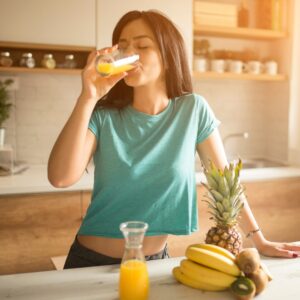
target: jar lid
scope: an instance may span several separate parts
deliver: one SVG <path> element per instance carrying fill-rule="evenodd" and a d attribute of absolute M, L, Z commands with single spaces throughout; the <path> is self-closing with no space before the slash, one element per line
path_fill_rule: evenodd
<path fill-rule="evenodd" d="M 66 54 L 65 59 L 72 60 L 74 59 L 74 55 L 72 54 L 68 54 L 70 55 L 67 55 Z"/>
<path fill-rule="evenodd" d="M 10 53 L 8 52 L 1 52 L 1 56 L 9 57 L 10 55 Z"/>
<path fill-rule="evenodd" d="M 49 53 L 50 54 L 46 54 L 45 53 L 44 58 L 48 59 L 52 59 L 53 57 L 53 55 Z"/>
<path fill-rule="evenodd" d="M 32 57 L 32 53 L 24 53 L 23 52 L 22 57 L 31 58 Z"/>

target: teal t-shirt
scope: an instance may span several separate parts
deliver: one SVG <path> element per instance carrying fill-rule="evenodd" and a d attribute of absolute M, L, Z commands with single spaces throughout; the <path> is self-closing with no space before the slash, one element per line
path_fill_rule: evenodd
<path fill-rule="evenodd" d="M 179 235 L 188 235 L 198 229 L 198 215 L 195 176 L 195 159 L 196 145 L 206 139 L 219 124 L 208 104 L 203 97 L 195 94 L 189 94 L 170 100 L 168 106 L 159 115 L 150 115 L 140 112 L 129 106 L 121 111 L 110 109 L 98 109 L 94 111 L 89 124 L 89 128 L 95 135 L 97 139 L 97 147 L 94 156 L 95 169 L 94 174 L 94 185 L 91 202 L 79 231 L 80 235 L 91 235 L 118 238 L 123 237 L 119 229 L 120 223 L 128 221 L 143 221 L 150 224 L 146 236 L 170 234 Z"/>

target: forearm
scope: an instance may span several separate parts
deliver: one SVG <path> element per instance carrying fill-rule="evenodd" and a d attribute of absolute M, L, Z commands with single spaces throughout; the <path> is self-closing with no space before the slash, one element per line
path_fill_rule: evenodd
<path fill-rule="evenodd" d="M 259 227 L 257 223 L 246 198 L 243 194 L 241 197 L 243 198 L 244 202 L 244 206 L 240 214 L 240 221 L 239 223 L 241 228 L 246 235 L 255 230 L 259 229 Z M 261 230 L 255 232 L 252 236 L 248 237 L 251 238 L 257 248 L 261 248 L 260 247 L 265 241 L 265 239 Z"/>
<path fill-rule="evenodd" d="M 94 107 L 94 103 L 91 100 L 90 103 L 85 99 L 80 96 L 68 120 L 55 143 L 50 155 L 48 165 L 48 178 L 53 185 L 61 187 L 69 185 L 78 180 L 85 168 L 88 161 L 85 149 L 85 144 L 88 128 L 88 124 Z"/>

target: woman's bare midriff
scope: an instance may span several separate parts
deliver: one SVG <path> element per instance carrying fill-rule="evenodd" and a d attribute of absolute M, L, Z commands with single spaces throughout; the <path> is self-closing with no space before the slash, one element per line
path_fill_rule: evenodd
<path fill-rule="evenodd" d="M 122 258 L 124 251 L 124 239 L 120 239 L 103 237 L 94 236 L 78 235 L 77 239 L 79 243 L 87 248 L 97 252 L 104 255 L 116 258 Z M 160 236 L 150 236 L 144 238 L 143 247 L 143 251 L 144 255 L 152 255 L 157 253 L 163 250 L 166 244 L 167 239 L 168 235 L 164 235 Z"/>

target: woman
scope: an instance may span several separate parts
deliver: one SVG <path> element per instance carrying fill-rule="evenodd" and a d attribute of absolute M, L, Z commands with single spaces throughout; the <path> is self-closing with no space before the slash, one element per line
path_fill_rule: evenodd
<path fill-rule="evenodd" d="M 134 69 L 125 73 L 103 78 L 95 72 L 95 61 L 98 55 L 114 51 L 116 46 L 91 53 L 82 75 L 82 91 L 71 115 L 56 142 L 49 158 L 48 171 L 49 180 L 56 187 L 66 187 L 75 183 L 82 175 L 92 156 L 95 163 L 94 187 L 90 206 L 68 255 L 65 268 L 80 267 L 119 263 L 124 252 L 124 241 L 118 226 L 121 222 L 132 220 L 145 221 L 150 225 L 144 240 L 143 249 L 147 259 L 154 259 L 168 257 L 166 245 L 168 234 L 185 235 L 197 230 L 196 189 L 194 171 L 194 156 L 196 150 L 205 164 L 210 158 L 220 168 L 224 168 L 227 162 L 222 143 L 217 128 L 219 123 L 203 98 L 192 93 L 192 87 L 183 40 L 179 32 L 169 19 L 155 11 L 132 11 L 123 16 L 118 23 L 113 33 L 113 43 L 128 54 L 138 53 L 140 58 Z M 252 238 L 260 253 L 269 256 L 296 257 L 300 247 L 285 243 L 276 243 L 265 240 L 261 231 L 256 231 L 258 226 L 245 199 L 241 225 L 245 233 L 255 232 Z"/>

